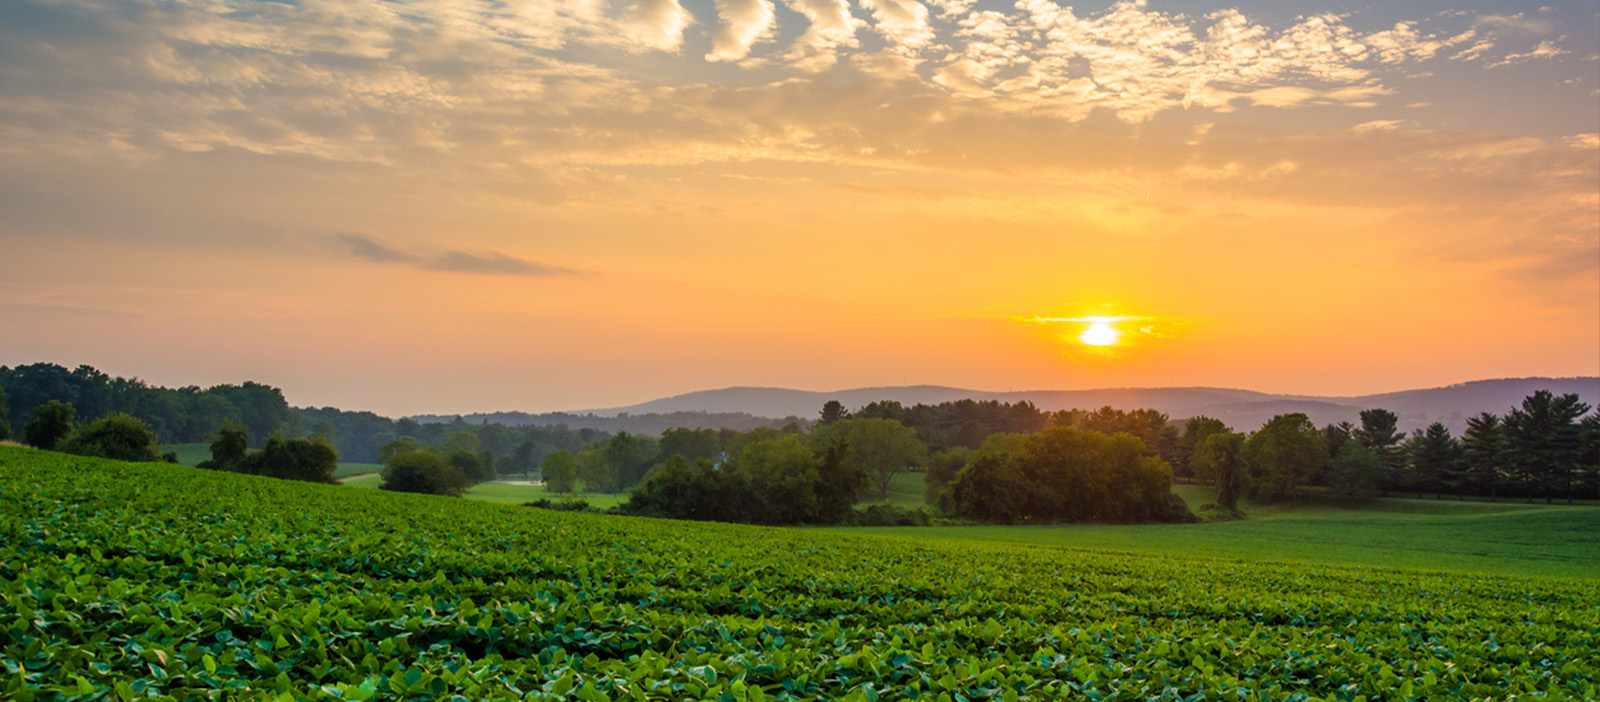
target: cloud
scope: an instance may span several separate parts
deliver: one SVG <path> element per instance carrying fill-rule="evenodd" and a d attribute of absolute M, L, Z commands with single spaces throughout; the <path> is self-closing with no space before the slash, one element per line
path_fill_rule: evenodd
<path fill-rule="evenodd" d="M 904 50 L 916 50 L 927 46 L 934 38 L 935 34 L 928 20 L 928 8 L 915 0 L 860 0 L 862 7 L 871 11 L 876 22 L 876 27 L 881 34 L 894 45 Z"/>
<path fill-rule="evenodd" d="M 534 277 L 579 276 L 583 274 L 576 270 L 528 260 L 497 251 L 474 252 L 451 250 L 429 256 L 412 252 L 373 236 L 361 233 L 340 233 L 332 236 L 337 248 L 359 260 L 380 263 L 401 263 L 423 270 L 474 274 Z"/>
<path fill-rule="evenodd" d="M 1497 30 L 1532 36 L 1544 35 L 1553 31 L 1554 25 L 1550 20 L 1536 17 L 1529 18 L 1525 13 L 1517 13 L 1513 15 L 1501 15 L 1489 14 L 1475 16 L 1474 25 L 1490 30 Z"/>
<path fill-rule="evenodd" d="M 796 41 L 785 58 L 795 67 L 805 72 L 814 72 L 826 69 L 837 60 L 837 53 L 840 48 L 857 46 L 856 31 L 864 23 L 853 16 L 847 0 L 786 0 L 789 7 L 804 16 L 809 21 L 809 27 Z"/>
<path fill-rule="evenodd" d="M 489 251 L 478 253 L 472 253 L 461 251 L 448 251 L 423 264 L 427 268 L 434 270 L 468 273 L 511 275 L 534 277 L 573 276 L 580 275 L 576 270 L 526 260 L 497 251 Z"/>
<path fill-rule="evenodd" d="M 1550 59 L 1570 53 L 1560 48 L 1554 40 L 1546 40 L 1541 42 L 1530 51 L 1510 54 L 1500 60 L 1488 64 L 1489 69 L 1498 67 L 1517 64 L 1540 59 Z"/>
<path fill-rule="evenodd" d="M 693 21 L 692 15 L 676 0 L 638 0 L 630 12 L 626 23 L 630 36 L 636 40 L 640 47 L 664 51 L 676 52 L 682 44 L 684 31 Z"/>
<path fill-rule="evenodd" d="M 713 50 L 704 56 L 707 61 L 739 61 L 746 58 L 754 45 L 758 42 L 770 39 L 775 25 L 775 6 L 768 0 L 717 0 L 715 4 L 721 25 L 713 37 Z"/>
<path fill-rule="evenodd" d="M 375 262 L 417 262 L 419 257 L 369 235 L 358 233 L 342 233 L 333 235 L 338 241 L 342 242 L 352 256 L 364 260 Z"/>

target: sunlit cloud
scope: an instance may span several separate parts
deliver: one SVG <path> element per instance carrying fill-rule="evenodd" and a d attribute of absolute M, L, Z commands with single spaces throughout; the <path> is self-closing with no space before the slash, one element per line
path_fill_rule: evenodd
<path fill-rule="evenodd" d="M 771 39 L 775 23 L 775 8 L 771 0 L 716 0 L 716 10 L 721 23 L 713 38 L 713 50 L 705 55 L 706 61 L 739 61 L 745 59 L 757 42 Z"/>

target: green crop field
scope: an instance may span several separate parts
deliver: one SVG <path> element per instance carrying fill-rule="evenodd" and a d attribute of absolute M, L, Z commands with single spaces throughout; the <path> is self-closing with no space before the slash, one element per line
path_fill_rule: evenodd
<path fill-rule="evenodd" d="M 447 498 L 288 482 L 160 464 L 131 464 L 0 446 L 0 699 L 446 700 L 1289 700 L 1596 699 L 1600 691 L 1600 604 L 1594 579 L 1531 578 L 1300 563 L 1275 563 L 1110 553 L 1008 543 L 895 538 L 565 513 Z"/>
<path fill-rule="evenodd" d="M 1370 498 L 1357 500 L 1312 497 L 1299 507 L 1246 505 L 1249 519 L 1190 525 L 1093 525 L 827 528 L 833 532 L 887 535 L 901 538 L 1014 543 L 1175 556 L 1360 565 L 1496 574 L 1600 578 L 1600 508 L 1581 506 Z M 1179 485 L 1174 489 L 1194 507 L 1214 499 L 1210 489 Z"/>

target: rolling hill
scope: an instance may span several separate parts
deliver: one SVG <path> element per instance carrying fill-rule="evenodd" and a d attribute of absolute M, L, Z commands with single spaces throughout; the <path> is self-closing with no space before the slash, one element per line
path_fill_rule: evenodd
<path fill-rule="evenodd" d="M 1458 435 L 1465 427 L 1467 418 L 1482 412 L 1503 414 L 1537 389 L 1547 389 L 1558 394 L 1575 393 L 1592 406 L 1600 402 L 1600 377 L 1571 378 L 1518 378 L 1483 380 L 1447 386 L 1359 396 L 1319 396 L 1274 394 L 1235 389 L 1202 387 L 1097 389 L 1093 390 L 992 392 L 939 386 L 878 387 L 822 392 L 780 388 L 738 387 L 689 393 L 628 406 L 573 413 L 609 416 L 680 412 L 741 413 L 776 418 L 792 416 L 814 418 L 825 401 L 836 400 L 853 409 L 873 401 L 892 400 L 907 405 L 970 399 L 979 401 L 1030 402 L 1046 411 L 1110 406 L 1122 409 L 1155 408 L 1177 418 L 1205 415 L 1220 418 L 1237 429 L 1254 429 L 1279 413 L 1304 412 L 1317 424 L 1344 421 L 1357 422 L 1361 409 L 1384 408 L 1400 414 L 1402 428 L 1408 430 L 1442 420 Z"/>

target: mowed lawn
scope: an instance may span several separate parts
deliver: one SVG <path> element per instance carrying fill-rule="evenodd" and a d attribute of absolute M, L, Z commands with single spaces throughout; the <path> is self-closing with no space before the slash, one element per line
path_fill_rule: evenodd
<path fill-rule="evenodd" d="M 1511 502 L 1489 503 L 1384 498 L 1350 499 L 1311 496 L 1300 507 L 1245 505 L 1247 519 L 1188 525 L 1096 525 L 900 527 L 839 527 L 827 529 L 842 533 L 887 535 L 902 538 L 1016 543 L 1144 554 L 1263 561 L 1340 564 L 1507 575 L 1554 576 L 1600 579 L 1600 508 Z M 1195 507 L 1213 498 L 1208 488 L 1178 486 L 1174 489 Z"/>

